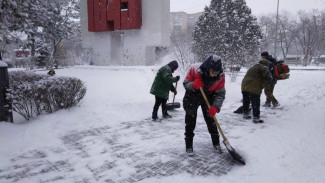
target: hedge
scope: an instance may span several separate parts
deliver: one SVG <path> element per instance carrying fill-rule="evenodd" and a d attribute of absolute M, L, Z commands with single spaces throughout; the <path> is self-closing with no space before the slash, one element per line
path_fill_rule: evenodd
<path fill-rule="evenodd" d="M 32 72 L 20 71 L 9 72 L 9 80 L 10 86 L 8 90 L 7 99 L 12 105 L 14 111 L 23 116 L 27 120 L 42 114 L 52 113 L 58 110 L 62 109 L 66 109 L 72 107 L 76 105 L 81 101 L 84 96 L 86 92 L 86 88 L 81 80 L 76 78 L 66 77 L 62 77 L 36 74 Z"/>

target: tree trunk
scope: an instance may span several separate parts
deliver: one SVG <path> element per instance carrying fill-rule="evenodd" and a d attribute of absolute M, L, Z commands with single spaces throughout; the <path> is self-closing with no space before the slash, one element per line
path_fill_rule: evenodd
<path fill-rule="evenodd" d="M 56 70 L 57 69 L 59 65 L 58 62 L 58 56 L 59 52 L 58 54 L 59 51 L 58 44 L 54 46 L 53 57 L 54 61 L 53 59 L 53 63 Z"/>

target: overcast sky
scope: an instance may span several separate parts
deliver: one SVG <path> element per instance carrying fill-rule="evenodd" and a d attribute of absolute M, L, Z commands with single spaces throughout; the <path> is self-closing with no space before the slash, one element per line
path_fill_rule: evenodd
<path fill-rule="evenodd" d="M 308 11 L 314 9 L 325 10 L 325 0 L 279 0 L 279 6 L 279 10 L 286 10 L 292 13 L 296 13 L 299 10 L 304 10 Z M 204 10 L 205 5 L 209 5 L 211 0 L 170 0 L 170 11 L 173 12 L 183 11 L 189 13 L 193 13 L 200 12 Z M 247 5 L 251 8 L 252 12 L 255 16 L 258 16 L 262 14 L 275 13 L 276 13 L 277 6 L 277 2 L 278 0 L 246 0 Z"/>

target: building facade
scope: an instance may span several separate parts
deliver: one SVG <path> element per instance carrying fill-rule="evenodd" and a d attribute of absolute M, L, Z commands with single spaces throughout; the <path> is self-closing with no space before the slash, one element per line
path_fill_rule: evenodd
<path fill-rule="evenodd" d="M 82 48 L 91 49 L 94 56 L 93 60 L 95 65 L 124 65 L 128 66 L 135 65 L 153 65 L 155 62 L 155 53 L 156 47 L 165 47 L 169 45 L 170 41 L 169 21 L 170 9 L 170 0 L 82 0 L 80 3 L 81 29 L 82 43 Z"/>

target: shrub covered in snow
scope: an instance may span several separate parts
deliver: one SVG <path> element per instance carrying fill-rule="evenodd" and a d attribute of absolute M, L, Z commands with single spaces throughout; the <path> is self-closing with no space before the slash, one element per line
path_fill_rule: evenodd
<path fill-rule="evenodd" d="M 12 103 L 13 110 L 20 114 L 27 120 L 31 118 L 42 114 L 51 113 L 61 109 L 65 109 L 77 105 L 84 96 L 86 92 L 86 88 L 81 80 L 76 78 L 62 77 L 43 75 L 36 74 L 31 72 L 16 71 L 14 72 L 10 72 L 9 77 L 10 87 L 8 91 L 7 99 Z"/>

